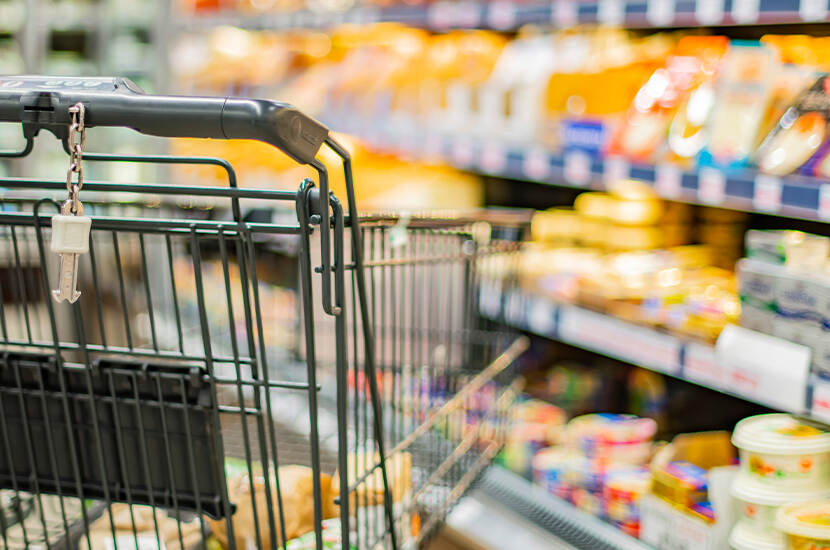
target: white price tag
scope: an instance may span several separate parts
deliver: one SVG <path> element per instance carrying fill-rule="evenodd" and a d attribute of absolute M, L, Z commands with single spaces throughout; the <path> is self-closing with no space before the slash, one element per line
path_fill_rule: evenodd
<path fill-rule="evenodd" d="M 819 217 L 826 220 L 830 220 L 830 184 L 821 184 L 819 191 L 819 198 L 818 211 Z"/>
<path fill-rule="evenodd" d="M 722 24 L 724 17 L 724 0 L 696 0 L 695 5 L 695 16 L 698 22 L 702 25 L 713 25 Z"/>
<path fill-rule="evenodd" d="M 603 164 L 603 181 L 606 185 L 628 179 L 630 174 L 630 164 L 626 158 L 618 156 L 609 156 L 604 159 Z"/>
<path fill-rule="evenodd" d="M 496 174 L 503 173 L 507 167 L 507 152 L 502 144 L 494 141 L 489 141 L 483 145 L 481 154 L 480 163 L 481 168 L 487 173 Z"/>
<path fill-rule="evenodd" d="M 440 1 L 431 4 L 427 12 L 427 19 L 428 23 L 431 28 L 443 29 L 451 26 L 454 13 L 454 5 L 448 2 Z"/>
<path fill-rule="evenodd" d="M 566 152 L 564 158 L 564 176 L 567 181 L 574 185 L 584 186 L 590 183 L 592 175 L 591 163 L 591 158 L 587 153 L 577 150 Z"/>
<path fill-rule="evenodd" d="M 568 28 L 577 25 L 579 16 L 578 12 L 579 6 L 575 0 L 554 0 L 552 7 L 552 23 L 556 26 L 562 28 Z"/>
<path fill-rule="evenodd" d="M 671 164 L 662 164 L 655 167 L 655 188 L 660 196 L 671 199 L 680 197 L 682 194 L 682 171 L 678 166 Z"/>
<path fill-rule="evenodd" d="M 668 26 L 674 21 L 675 11 L 675 0 L 648 0 L 646 16 L 649 23 L 655 26 Z"/>
<path fill-rule="evenodd" d="M 623 0 L 599 0 L 597 7 L 597 19 L 599 23 L 618 26 L 624 22 L 625 18 L 625 4 Z"/>
<path fill-rule="evenodd" d="M 799 7 L 799 16 L 805 21 L 822 21 L 826 19 L 828 15 L 828 0 L 800 0 Z"/>
<path fill-rule="evenodd" d="M 601 314 L 573 306 L 563 306 L 560 313 L 560 336 L 563 342 L 579 346 L 647 368 L 670 374 L 679 374 L 681 342 L 672 336 Z"/>
<path fill-rule="evenodd" d="M 499 318 L 501 313 L 501 289 L 499 283 L 482 283 L 480 293 L 480 303 L 479 308 L 484 316 L 494 320 Z"/>
<path fill-rule="evenodd" d="M 753 204 L 756 209 L 767 212 L 776 212 L 780 210 L 782 197 L 782 185 L 780 179 L 774 176 L 763 174 L 758 174 L 755 178 L 754 185 Z"/>
<path fill-rule="evenodd" d="M 814 385 L 811 407 L 811 414 L 827 422 L 830 422 L 830 381 L 822 378 L 817 378 Z"/>
<path fill-rule="evenodd" d="M 555 330 L 555 307 L 546 300 L 540 298 L 532 299 L 528 319 L 528 329 L 537 334 L 545 336 L 550 336 L 554 334 Z"/>
<path fill-rule="evenodd" d="M 515 27 L 516 23 L 516 7 L 514 3 L 509 1 L 498 0 L 489 4 L 487 15 L 488 25 L 492 28 L 498 30 L 506 30 Z"/>
<path fill-rule="evenodd" d="M 505 319 L 509 324 L 520 327 L 524 327 L 525 323 L 524 312 L 524 296 L 519 292 L 513 292 L 506 294 Z"/>
<path fill-rule="evenodd" d="M 690 342 L 686 347 L 684 366 L 684 377 L 689 380 L 708 387 L 716 389 L 722 389 L 726 381 L 727 375 L 727 369 L 718 363 L 716 357 L 714 348 L 709 346 L 694 342 Z"/>
<path fill-rule="evenodd" d="M 758 22 L 760 7 L 760 0 L 733 0 L 731 15 L 734 21 L 739 24 L 750 24 Z"/>
<path fill-rule="evenodd" d="M 722 204 L 725 197 L 726 181 L 725 174 L 716 168 L 708 167 L 704 167 L 699 170 L 698 181 L 698 196 L 701 201 L 708 204 L 717 205 Z"/>
<path fill-rule="evenodd" d="M 727 325 L 722 332 L 716 344 L 716 360 L 728 369 L 726 389 L 771 407 L 792 412 L 802 412 L 805 407 L 805 398 L 812 354 L 810 348 L 779 338 L 734 325 Z"/>
<path fill-rule="evenodd" d="M 328 20 L 329 14 L 325 12 L 314 12 L 311 16 L 311 25 L 315 28 L 321 28 L 329 25 L 329 21 Z"/>
<path fill-rule="evenodd" d="M 550 173 L 550 155 L 547 150 L 537 147 L 533 147 L 525 151 L 522 168 L 525 175 L 532 180 L 546 180 Z"/>
<path fill-rule="evenodd" d="M 456 26 L 463 28 L 474 28 L 479 26 L 481 17 L 481 7 L 480 3 L 472 1 L 461 1 L 456 6 L 456 11 L 454 20 Z"/>
<path fill-rule="evenodd" d="M 359 9 L 360 16 L 359 21 L 363 24 L 369 24 L 379 22 L 381 18 L 381 12 L 379 8 L 372 6 L 367 6 L 360 10 Z"/>
<path fill-rule="evenodd" d="M 443 157 L 443 139 L 440 133 L 433 132 L 428 132 L 424 139 L 424 155 L 429 158 Z"/>
<path fill-rule="evenodd" d="M 467 167 L 473 164 L 474 156 L 474 150 L 473 143 L 468 139 L 460 137 L 454 139 L 452 147 L 452 159 L 455 164 L 460 167 Z"/>
<path fill-rule="evenodd" d="M 655 495 L 647 494 L 641 500 L 641 540 L 655 548 L 678 550 L 710 550 L 723 547 L 716 542 L 715 530 L 711 525 L 696 517 L 682 511 Z"/>

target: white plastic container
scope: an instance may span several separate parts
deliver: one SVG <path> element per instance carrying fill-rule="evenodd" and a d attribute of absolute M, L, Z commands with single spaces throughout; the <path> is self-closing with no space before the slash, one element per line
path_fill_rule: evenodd
<path fill-rule="evenodd" d="M 783 538 L 771 538 L 755 531 L 751 525 L 742 519 L 733 528 L 729 537 L 729 545 L 734 550 L 785 550 L 784 542 Z"/>
<path fill-rule="evenodd" d="M 731 442 L 739 449 L 742 472 L 757 481 L 782 489 L 824 489 L 830 487 L 830 434 L 818 424 L 796 418 L 787 414 L 767 414 L 746 418 L 736 425 Z"/>
<path fill-rule="evenodd" d="M 788 505 L 779 508 L 776 519 L 776 527 L 786 535 L 786 550 L 830 550 L 830 499 L 807 503 Z"/>
<path fill-rule="evenodd" d="M 786 504 L 807 502 L 830 497 L 830 491 L 826 488 L 794 489 L 789 490 L 772 487 L 768 484 L 760 482 L 742 472 L 735 479 L 731 491 L 733 497 L 738 501 L 740 520 L 755 532 L 760 533 L 771 539 L 777 539 L 783 544 L 785 539 L 782 533 L 775 527 L 777 510 L 781 506 Z"/>
<path fill-rule="evenodd" d="M 604 463 L 645 464 L 651 452 L 653 438 L 657 430 L 657 423 L 651 418 L 642 418 L 627 414 L 596 413 L 580 416 L 573 419 L 567 424 L 568 441 L 580 452 L 590 460 Z"/>

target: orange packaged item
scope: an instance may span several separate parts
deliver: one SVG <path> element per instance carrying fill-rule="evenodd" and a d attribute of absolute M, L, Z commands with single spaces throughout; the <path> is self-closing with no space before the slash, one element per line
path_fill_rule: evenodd
<path fill-rule="evenodd" d="M 701 82 L 712 76 L 720 59 L 728 48 L 728 41 L 725 37 L 690 36 L 682 38 L 664 66 L 656 70 L 645 84 L 638 91 L 622 125 L 610 142 L 608 151 L 613 154 L 621 154 L 638 161 L 650 161 L 666 141 L 666 136 L 672 120 L 683 103 Z"/>

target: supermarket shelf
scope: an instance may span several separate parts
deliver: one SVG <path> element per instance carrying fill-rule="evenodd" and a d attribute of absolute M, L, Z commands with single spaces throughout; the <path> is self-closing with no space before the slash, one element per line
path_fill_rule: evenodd
<path fill-rule="evenodd" d="M 804 385 L 789 391 L 783 390 L 790 378 L 789 364 L 728 364 L 720 360 L 714 346 L 683 338 L 645 326 L 639 325 L 574 305 L 556 303 L 549 299 L 516 290 L 501 294 L 495 289 L 483 287 L 480 296 L 480 311 L 486 318 L 511 325 L 523 330 L 633 364 L 774 409 L 812 417 L 826 422 L 830 420 L 830 379 L 811 374 Z"/>
<path fill-rule="evenodd" d="M 582 550 L 650 550 L 650 547 L 595 517 L 579 510 L 568 503 L 549 494 L 542 489 L 533 485 L 528 481 L 500 467 L 494 467 L 487 469 L 471 494 L 474 498 L 477 493 L 483 494 L 492 506 L 513 511 L 524 519 L 538 526 L 572 547 Z M 487 515 L 497 521 L 496 513 Z M 453 519 L 451 515 L 449 521 L 451 526 Z"/>
<path fill-rule="evenodd" d="M 493 176 L 587 189 L 602 189 L 607 182 L 631 177 L 651 184 L 659 195 L 670 200 L 826 222 L 830 221 L 830 180 L 797 175 L 777 177 L 759 173 L 753 170 L 726 173 L 715 168 L 684 170 L 672 164 L 654 165 L 632 163 L 621 157 L 594 158 L 580 149 L 558 154 L 536 146 L 511 144 L 491 139 L 469 137 L 419 129 L 402 131 L 380 121 L 370 124 L 350 116 L 331 114 L 324 118 L 331 128 L 359 136 L 376 149 L 390 151 L 407 156 L 434 158 L 439 157 L 457 168 Z"/>
<path fill-rule="evenodd" d="M 826 21 L 828 17 L 828 0 L 559 0 L 545 3 L 533 2 L 522 3 L 500 0 L 485 2 L 461 0 L 456 2 L 438 1 L 425 6 L 361 7 L 339 12 L 245 13 L 232 12 L 206 15 L 180 16 L 180 28 L 191 30 L 204 29 L 219 25 L 232 25 L 250 29 L 322 28 L 344 23 L 399 22 L 435 30 L 454 28 L 487 28 L 497 30 L 511 30 L 527 24 L 567 27 L 579 24 L 603 23 L 621 25 L 632 28 L 713 25 L 743 25 Z"/>

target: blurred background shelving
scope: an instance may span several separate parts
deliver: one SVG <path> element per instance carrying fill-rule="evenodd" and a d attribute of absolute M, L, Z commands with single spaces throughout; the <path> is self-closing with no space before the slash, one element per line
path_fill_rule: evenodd
<path fill-rule="evenodd" d="M 127 76 L 149 92 L 257 96 L 290 101 L 344 135 L 355 160 L 359 206 L 363 211 L 514 207 L 537 210 L 518 250 L 513 268 L 497 267 L 493 281 L 484 281 L 478 299 L 484 322 L 510 325 L 533 336 L 533 346 L 523 370 L 533 399 L 561 405 L 568 415 L 617 410 L 657 419 L 660 438 L 705 430 L 730 430 L 739 418 L 773 409 L 830 421 L 830 353 L 824 347 L 830 324 L 821 305 L 796 315 L 757 288 L 771 279 L 822 296 L 829 296 L 830 172 L 827 116 L 780 147 L 819 140 L 805 156 L 820 155 L 812 165 L 784 166 L 762 159 L 761 144 L 809 86 L 830 69 L 830 0 L 584 0 L 524 1 L 254 0 L 0 0 L 0 73 Z M 528 456 L 518 468 L 507 453 L 472 493 L 479 511 L 460 506 L 454 527 L 463 530 L 472 516 L 495 525 L 492 510 L 506 506 L 560 539 L 562 549 L 639 548 L 639 523 L 611 528 L 531 484 L 534 471 Z M 176 140 L 169 146 L 126 130 L 94 130 L 87 149 L 132 154 L 210 155 L 230 159 L 244 185 L 293 189 L 310 171 L 257 144 Z M 226 186 L 225 174 L 214 168 L 89 162 L 87 178 L 117 181 L 184 181 Z M 62 179 L 68 160 L 55 140 L 42 140 L 31 159 L 0 163 L 4 173 Z M 717 134 L 728 161 L 721 162 L 706 141 L 681 154 L 668 143 L 672 125 L 687 114 L 680 138 Z M 773 359 L 729 360 L 762 344 L 783 352 Z M 5 150 L 21 147 L 19 128 L 0 126 L 0 144 Z M 513 444 L 526 454 L 546 442 L 530 437 Z M 803 243 L 819 243 L 806 251 L 822 258 L 820 265 L 804 259 Z M 726 343 L 720 338 L 732 325 L 741 329 Z M 710 527 L 708 511 L 694 517 Z M 759 229 L 761 245 L 746 236 Z M 710 129 L 717 115 L 728 121 Z M 640 212 L 629 220 L 625 207 Z"/>

